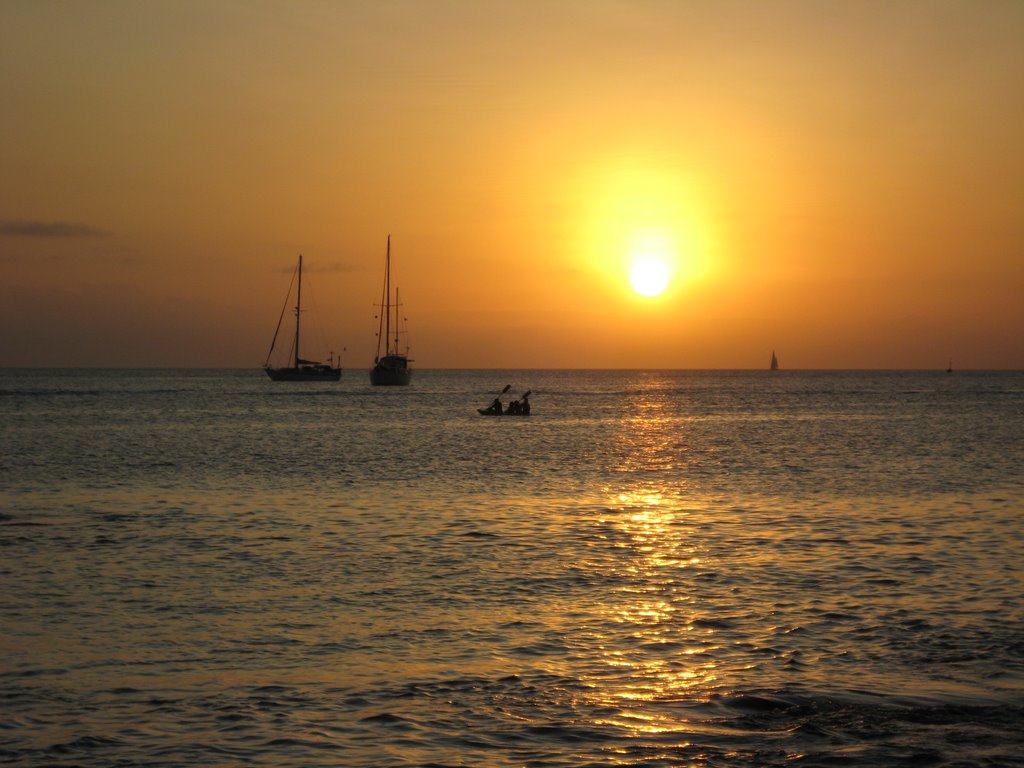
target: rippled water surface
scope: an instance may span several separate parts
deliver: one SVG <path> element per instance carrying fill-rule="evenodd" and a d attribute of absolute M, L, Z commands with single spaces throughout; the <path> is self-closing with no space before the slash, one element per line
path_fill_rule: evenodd
<path fill-rule="evenodd" d="M 370 388 L 364 371 L 346 370 L 339 384 L 272 383 L 257 371 L 0 371 L 0 762 L 19 765 L 653 766 L 1024 766 L 1024 373 L 419 371 L 410 388 Z M 530 418 L 479 417 L 475 411 L 510 381 L 515 393 L 532 388 Z"/>

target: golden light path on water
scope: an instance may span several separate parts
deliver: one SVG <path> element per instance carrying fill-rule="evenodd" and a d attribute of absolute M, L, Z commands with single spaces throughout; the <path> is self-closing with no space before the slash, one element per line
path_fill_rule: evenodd
<path fill-rule="evenodd" d="M 694 625 L 694 597 L 673 593 L 680 570 L 700 567 L 702 559 L 682 536 L 676 522 L 684 514 L 668 504 L 662 492 L 652 488 L 616 495 L 611 501 L 624 512 L 614 522 L 626 539 L 617 546 L 632 550 L 624 568 L 628 586 L 622 587 L 609 609 L 609 622 L 620 627 L 612 641 L 599 649 L 606 665 L 614 670 L 611 686 L 608 680 L 594 681 L 596 703 L 621 709 L 620 716 L 597 721 L 645 733 L 662 733 L 680 730 L 679 717 L 669 717 L 644 707 L 645 702 L 667 702 L 706 698 L 706 690 L 715 683 L 717 665 L 714 655 L 713 629 Z"/>
<path fill-rule="evenodd" d="M 595 724 L 626 729 L 638 736 L 680 732 L 676 747 L 690 745 L 684 736 L 686 703 L 706 700 L 719 679 L 714 627 L 700 622 L 698 602 L 692 591 L 681 589 L 686 570 L 703 568 L 706 556 L 688 534 L 693 528 L 684 524 L 690 514 L 679 502 L 686 485 L 685 440 L 681 419 L 671 415 L 667 398 L 656 392 L 634 402 L 635 412 L 624 421 L 620 441 L 622 453 L 613 467 L 629 487 L 605 489 L 606 514 L 599 523 L 607 528 L 616 556 L 587 564 L 598 569 L 611 568 L 619 586 L 609 597 L 601 630 L 589 638 L 606 669 L 583 678 L 592 690 L 590 704 L 610 715 L 594 720 Z M 671 715 L 662 707 L 646 706 L 652 702 L 681 704 Z"/>

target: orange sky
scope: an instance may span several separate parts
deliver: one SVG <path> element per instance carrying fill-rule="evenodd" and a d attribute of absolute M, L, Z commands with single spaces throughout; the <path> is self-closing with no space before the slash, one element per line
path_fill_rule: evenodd
<path fill-rule="evenodd" d="M 346 348 L 344 368 L 366 368 L 372 363 L 386 236 L 392 234 L 393 277 L 401 288 L 416 367 L 761 368 L 776 348 L 784 368 L 942 368 L 1024 368 L 1024 2 L 725 2 L 564 0 L 553 2 L 219 2 L 215 0 L 60 2 L 13 0 L 0 4 L 0 93 L 4 102 L 0 150 L 0 366 L 258 366 L 263 363 L 297 254 L 303 253 L 321 343 L 308 357 Z M 630 260 L 653 246 L 673 271 L 667 291 L 647 299 L 629 287 Z"/>

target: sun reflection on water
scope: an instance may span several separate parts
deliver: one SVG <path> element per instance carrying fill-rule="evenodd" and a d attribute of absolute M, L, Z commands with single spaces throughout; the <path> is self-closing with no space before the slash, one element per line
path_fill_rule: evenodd
<path fill-rule="evenodd" d="M 687 456 L 685 421 L 667 395 L 654 388 L 632 400 L 631 413 L 622 423 L 613 470 L 623 479 L 605 490 L 604 512 L 599 521 L 609 556 L 595 558 L 592 566 L 605 572 L 614 585 L 600 609 L 604 616 L 587 640 L 596 663 L 587 679 L 591 702 L 603 711 L 598 724 L 626 729 L 637 736 L 685 732 L 692 707 L 706 702 L 719 687 L 719 628 L 704 620 L 695 572 L 707 569 L 706 555 L 690 521 L 693 511 L 686 502 Z"/>
<path fill-rule="evenodd" d="M 607 540 L 618 555 L 595 565 L 613 570 L 618 586 L 607 596 L 601 628 L 587 638 L 598 663 L 585 681 L 589 688 L 591 702 L 605 712 L 594 724 L 626 729 L 639 736 L 677 732 L 686 725 L 686 703 L 704 701 L 717 680 L 715 629 L 694 622 L 698 612 L 697 597 L 689 590 L 681 589 L 683 571 L 702 566 L 703 557 L 686 533 L 687 512 L 660 487 L 648 486 L 611 494 L 601 523 L 608 529 Z M 666 712 L 662 704 L 683 704 L 683 709 Z"/>

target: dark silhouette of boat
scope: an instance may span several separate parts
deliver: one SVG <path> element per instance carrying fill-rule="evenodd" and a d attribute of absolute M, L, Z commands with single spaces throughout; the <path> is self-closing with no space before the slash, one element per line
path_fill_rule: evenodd
<path fill-rule="evenodd" d="M 510 402 L 507 407 L 503 407 L 500 400 L 500 395 L 486 408 L 478 408 L 478 414 L 486 416 L 530 416 L 531 407 L 528 398 L 533 390 L 527 390 L 519 400 L 515 400 Z M 511 387 L 511 385 L 507 385 L 500 394 L 505 394 Z"/>
<path fill-rule="evenodd" d="M 773 350 L 770 363 L 770 370 L 775 371 L 779 370 L 779 366 L 777 357 L 775 351 Z"/>
<path fill-rule="evenodd" d="M 394 318 L 394 337 L 392 346 L 391 329 L 390 273 L 390 235 L 388 235 L 385 268 L 385 276 L 379 329 L 377 335 L 377 351 L 373 367 L 370 371 L 370 380 L 372 385 L 409 385 L 412 373 L 406 351 L 400 353 L 400 328 L 404 325 L 400 321 L 400 304 L 397 286 L 395 291 Z M 384 355 L 380 355 L 383 343 Z"/>
<path fill-rule="evenodd" d="M 303 262 L 300 254 L 285 303 L 264 366 L 267 375 L 274 381 L 339 381 L 341 376 L 340 359 L 339 365 L 335 367 L 332 353 L 329 363 L 303 359 L 300 355 L 300 348 L 302 273 Z M 292 351 L 292 365 L 284 367 L 271 367 L 270 362 L 281 327 L 291 292 L 292 285 L 296 285 L 295 328 Z"/>

